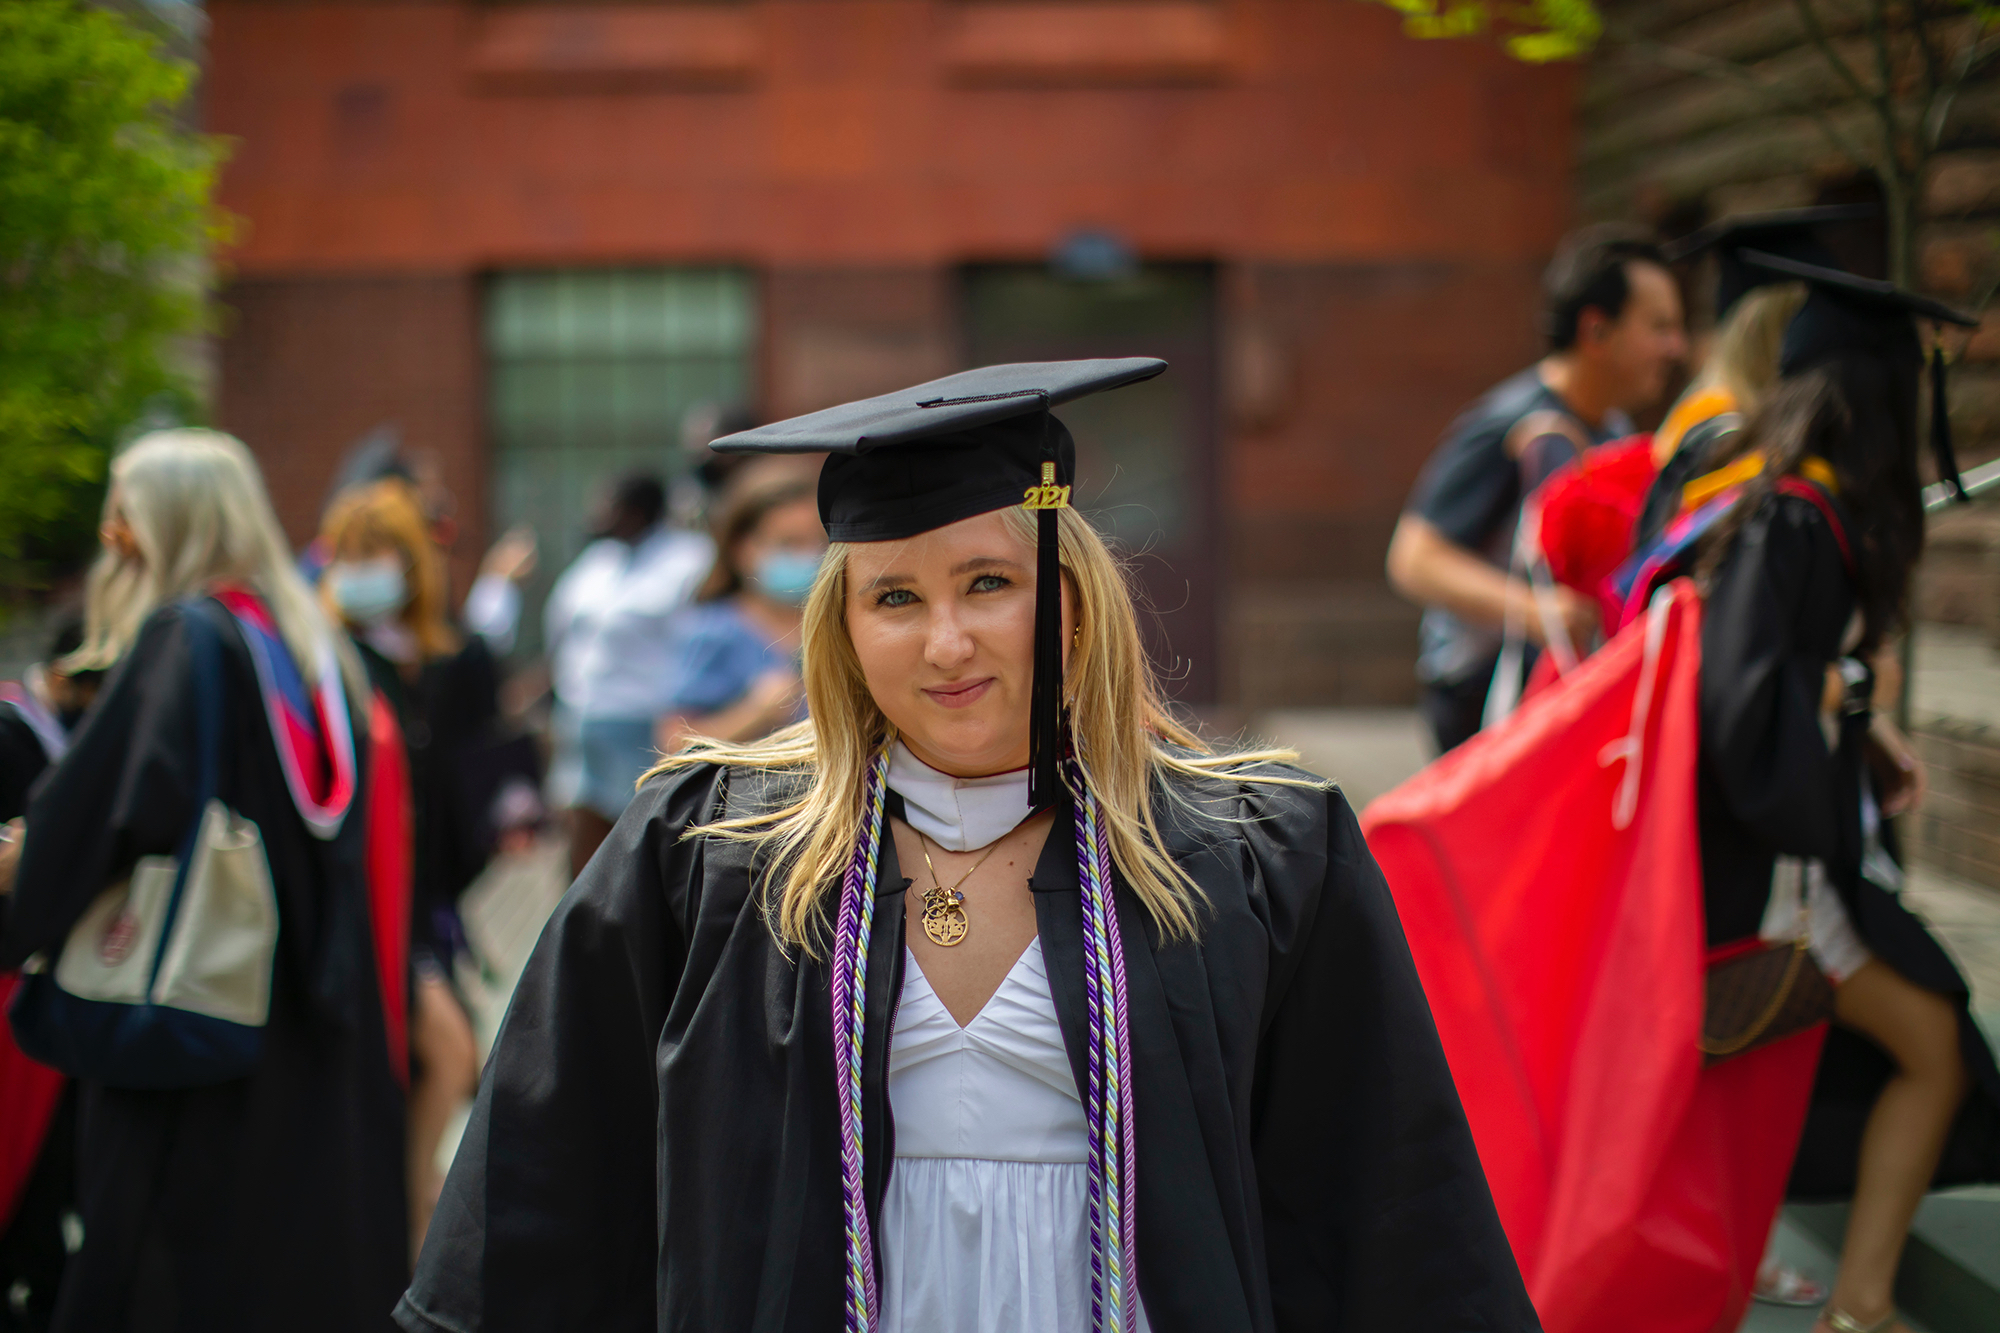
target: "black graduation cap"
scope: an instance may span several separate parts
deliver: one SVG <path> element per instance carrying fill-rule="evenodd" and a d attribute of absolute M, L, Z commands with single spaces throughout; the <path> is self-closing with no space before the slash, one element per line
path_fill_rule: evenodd
<path fill-rule="evenodd" d="M 1664 248 L 1669 261 L 1677 262 L 1711 249 L 1717 251 L 1718 273 L 1715 314 L 1719 321 L 1737 301 L 1753 289 L 1781 280 L 1744 262 L 1741 256 L 1747 249 L 1829 269 L 1839 269 L 1838 260 L 1824 242 L 1820 229 L 1827 225 L 1871 219 L 1880 215 L 1879 204 L 1827 205 L 1738 215 L 1715 221 Z"/>
<path fill-rule="evenodd" d="M 1932 298 L 1904 290 L 1890 282 L 1859 277 L 1842 271 L 1746 248 L 1739 257 L 1756 268 L 1810 284 L 1808 297 L 1787 328 L 1780 354 L 1780 374 L 1790 376 L 1841 352 L 1863 352 L 1921 367 L 1923 355 L 1915 326 L 1916 319 L 1976 328 L 1978 318 Z M 1945 358 L 1941 342 L 1932 351 L 1932 445 L 1940 482 L 1961 501 L 1970 502 L 1961 481 L 1950 436 Z"/>
<path fill-rule="evenodd" d="M 1068 506 L 1075 473 L 1073 437 L 1049 409 L 1081 397 L 1153 378 L 1167 367 L 1156 357 L 992 365 L 716 439 L 709 446 L 718 453 L 827 453 L 818 488 L 819 513 L 831 541 L 846 542 L 895 541 L 1015 504 L 1034 509 L 1038 517 L 1036 633 L 1031 711 L 1031 803 L 1041 807 L 1056 797 L 1061 746 L 1061 616 L 1057 510 Z"/>

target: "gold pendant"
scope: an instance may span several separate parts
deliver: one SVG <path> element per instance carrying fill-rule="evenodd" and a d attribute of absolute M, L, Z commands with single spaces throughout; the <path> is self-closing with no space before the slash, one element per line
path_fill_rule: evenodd
<path fill-rule="evenodd" d="M 961 942 L 967 933 L 969 922 L 962 908 L 963 894 L 949 891 L 935 885 L 923 894 L 922 924 L 927 937 L 934 943 L 942 947 L 951 947 Z"/>

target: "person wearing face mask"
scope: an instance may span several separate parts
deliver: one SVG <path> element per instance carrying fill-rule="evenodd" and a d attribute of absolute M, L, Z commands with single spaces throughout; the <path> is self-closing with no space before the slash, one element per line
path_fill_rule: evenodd
<path fill-rule="evenodd" d="M 390 477 L 347 492 L 328 511 L 319 541 L 329 558 L 320 582 L 321 601 L 353 637 L 374 684 L 394 704 L 409 753 L 414 822 L 411 939 L 413 973 L 411 1038 L 414 1069 L 410 1097 L 409 1173 L 412 1241 L 419 1245 L 442 1179 L 433 1159 L 449 1120 L 477 1087 L 478 1054 L 470 1018 L 450 982 L 454 957 L 466 947 L 457 901 L 491 855 L 468 799 L 468 766 L 477 759 L 499 715 L 497 665 L 485 636 L 461 632 L 446 619 L 446 570 L 413 485 Z"/>
<path fill-rule="evenodd" d="M 753 741 L 804 717 L 804 694 L 797 663 L 802 609 L 826 550 L 826 538 L 816 510 L 814 475 L 785 460 L 767 460 L 742 469 L 723 492 L 712 526 L 717 556 L 693 603 L 675 619 L 676 658 L 671 669 L 671 696 L 655 732 L 658 748 L 671 754 L 691 734 L 735 742 Z"/>

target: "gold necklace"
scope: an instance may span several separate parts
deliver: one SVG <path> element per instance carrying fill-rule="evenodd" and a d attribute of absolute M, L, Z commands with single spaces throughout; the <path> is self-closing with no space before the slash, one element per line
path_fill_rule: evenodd
<path fill-rule="evenodd" d="M 942 947 L 951 947 L 961 942 L 967 933 L 969 922 L 962 906 L 964 895 L 958 890 L 997 850 L 1001 840 L 997 840 L 977 862 L 949 888 L 943 886 L 930 856 L 929 839 L 919 830 L 920 844 L 927 868 L 933 881 L 932 887 L 924 892 L 922 922 L 925 933 L 932 942 Z"/>

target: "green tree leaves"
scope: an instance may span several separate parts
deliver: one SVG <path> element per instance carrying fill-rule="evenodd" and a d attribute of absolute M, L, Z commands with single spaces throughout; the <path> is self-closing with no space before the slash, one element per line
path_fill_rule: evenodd
<path fill-rule="evenodd" d="M 1593 49 L 1602 33 L 1603 23 L 1592 0 L 1534 0 L 1520 4 L 1493 4 L 1478 0 L 1379 0 L 1404 16 L 1404 28 L 1413 37 L 1428 39 L 1477 36 L 1499 28 L 1504 46 L 1512 56 L 1530 64 L 1581 58 Z"/>
<path fill-rule="evenodd" d="M 173 364 L 174 340 L 203 328 L 202 262 L 226 225 L 209 201 L 222 154 L 219 141 L 184 129 L 171 114 L 191 86 L 192 68 L 162 55 L 153 39 L 118 16 L 68 0 L 9 0 L 0 6 L 0 582 L 21 590 L 35 581 L 39 561 L 58 555 L 64 536 L 94 526 L 95 497 L 112 444 L 152 403 L 192 401 L 186 374 Z"/>

